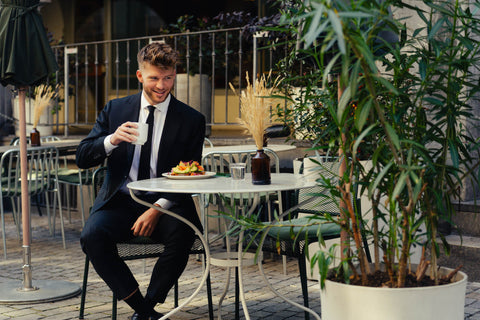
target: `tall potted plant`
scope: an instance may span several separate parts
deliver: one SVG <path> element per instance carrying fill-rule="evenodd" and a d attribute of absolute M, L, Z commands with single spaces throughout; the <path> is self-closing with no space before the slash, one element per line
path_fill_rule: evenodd
<path fill-rule="evenodd" d="M 361 312 L 366 305 L 374 305 L 376 311 L 367 311 L 366 319 L 463 319 L 466 275 L 456 271 L 438 271 L 437 258 L 441 254 L 439 241 L 448 249 L 448 245 L 438 227 L 441 220 L 449 222 L 454 210 L 451 202 L 460 197 L 461 190 L 471 179 L 476 185 L 478 138 L 471 133 L 474 106 L 478 92 L 478 74 L 480 45 L 478 41 L 480 22 L 476 13 L 480 7 L 478 1 L 466 3 L 459 1 L 412 1 L 380 0 L 340 1 L 318 0 L 314 1 L 293 1 L 291 7 L 282 12 L 283 30 L 292 30 L 295 42 L 291 47 L 291 61 L 312 66 L 311 71 L 291 77 L 308 79 L 308 92 L 323 91 L 332 101 L 315 102 L 319 117 L 326 117 L 332 120 L 318 136 L 318 149 L 336 149 L 341 162 L 337 185 L 333 186 L 319 178 L 318 183 L 328 188 L 331 199 L 337 202 L 341 213 L 339 218 L 327 216 L 320 222 L 313 217 L 310 223 L 338 223 L 342 228 L 340 265 L 331 270 L 332 252 L 318 251 L 310 262 L 319 266 L 322 292 L 322 319 L 363 319 Z M 402 305 L 400 296 L 393 297 L 394 305 L 383 308 L 386 300 L 375 300 L 372 290 L 352 296 L 332 294 L 334 284 L 340 283 L 345 287 L 371 287 L 373 280 L 379 280 L 380 286 L 399 294 L 407 287 L 416 286 L 450 290 L 455 283 L 460 285 L 460 294 L 447 293 L 447 300 L 432 299 L 434 306 L 425 305 L 425 290 L 421 298 Z M 359 183 L 361 192 L 367 194 L 371 205 L 370 218 L 353 205 L 352 183 Z M 410 258 L 415 247 L 424 249 L 417 269 L 411 263 Z M 367 261 L 367 249 L 363 244 L 363 237 L 368 237 L 373 253 L 373 265 Z M 350 308 L 346 303 L 361 298 L 376 302 Z M 360 155 L 370 153 L 371 167 L 364 167 Z M 328 305 L 332 296 L 341 306 L 332 308 Z M 310 94 L 306 98 L 319 99 L 320 95 Z M 247 225 L 267 230 L 270 226 Z M 387 314 L 380 313 L 380 309 L 387 309 Z M 296 116 L 294 107 L 289 114 Z M 411 312 L 417 305 L 421 310 Z"/>

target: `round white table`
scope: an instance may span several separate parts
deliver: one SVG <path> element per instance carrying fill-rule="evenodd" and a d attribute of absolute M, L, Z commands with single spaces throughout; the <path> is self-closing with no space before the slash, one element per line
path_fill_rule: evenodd
<path fill-rule="evenodd" d="M 258 202 L 260 193 L 285 191 L 306 188 L 314 186 L 316 182 L 311 179 L 307 179 L 302 175 L 287 173 L 271 173 L 271 184 L 267 185 L 253 185 L 251 181 L 251 174 L 246 174 L 245 180 L 233 180 L 229 177 L 219 176 L 213 176 L 209 178 L 205 178 L 201 176 L 191 179 L 185 177 L 167 178 L 155 178 L 131 182 L 127 186 L 133 199 L 138 202 L 161 211 L 177 218 L 191 227 L 200 238 L 205 248 L 206 265 L 202 279 L 198 287 L 193 294 L 180 305 L 164 316 L 165 318 L 175 313 L 193 299 L 198 293 L 205 282 L 209 272 L 212 257 L 211 257 L 207 242 L 200 231 L 189 221 L 182 217 L 168 210 L 162 209 L 140 199 L 135 195 L 135 191 L 162 192 L 196 194 L 221 194 L 244 193 L 252 193 L 254 196 L 253 204 L 251 205 L 252 211 Z M 223 256 L 227 263 L 223 266 L 232 267 L 238 267 L 240 298 L 246 319 L 250 319 L 246 303 L 242 282 L 242 262 L 245 258 L 250 259 L 252 257 L 245 257 L 242 248 L 242 241 L 239 241 L 237 255 L 237 259 L 232 260 L 232 256 L 228 254 Z M 268 282 L 261 265 L 261 259 L 257 259 L 258 265 L 264 279 L 270 289 L 277 295 L 288 302 L 302 309 L 311 313 L 319 320 L 319 316 L 312 310 L 307 308 L 288 299 L 276 291 Z M 230 261 L 235 261 L 235 265 L 230 265 Z M 219 320 L 221 315 L 219 311 Z M 218 257 L 214 259 L 222 259 Z"/>

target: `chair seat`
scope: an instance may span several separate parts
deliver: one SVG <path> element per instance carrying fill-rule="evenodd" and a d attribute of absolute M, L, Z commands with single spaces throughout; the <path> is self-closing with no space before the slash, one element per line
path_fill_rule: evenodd
<path fill-rule="evenodd" d="M 128 260 L 148 258 L 158 257 L 162 253 L 164 252 L 164 244 L 159 243 L 148 237 L 136 237 L 128 241 L 117 243 L 117 250 L 120 257 L 124 260 Z M 203 247 L 203 244 L 197 235 L 190 250 L 190 254 L 203 254 L 205 251 Z"/>
<path fill-rule="evenodd" d="M 279 239 L 280 240 L 294 240 L 295 238 L 302 239 L 318 238 L 320 235 L 324 238 L 329 238 L 333 236 L 337 236 L 340 234 L 341 228 L 338 224 L 330 222 L 326 222 L 308 217 L 301 217 L 283 221 L 283 223 L 289 225 L 275 226 L 268 231 L 268 235 Z M 308 224 L 312 225 L 306 226 Z"/>
<path fill-rule="evenodd" d="M 5 197 L 9 197 L 19 195 L 21 194 L 21 185 L 20 183 L 15 186 L 10 188 L 4 187 L 1 188 L 2 194 Z M 49 184 L 47 183 L 42 184 L 38 184 L 29 186 L 29 194 L 37 194 L 37 193 L 47 189 Z M 4 183 L 4 181 L 1 182 Z"/>
<path fill-rule="evenodd" d="M 59 182 L 78 185 L 80 184 L 80 178 L 78 173 L 78 169 L 59 168 L 61 169 L 58 169 L 57 174 Z M 82 184 L 85 185 L 91 184 L 92 178 L 92 174 L 89 169 L 86 171 L 82 171 L 81 176 L 82 174 Z"/>
<path fill-rule="evenodd" d="M 262 247 L 263 252 L 272 252 L 277 254 L 295 257 L 303 257 L 305 246 L 307 243 L 317 242 L 320 234 L 323 239 L 327 239 L 336 238 L 340 236 L 341 227 L 337 224 L 329 222 L 325 222 L 307 217 L 289 219 L 281 223 L 285 224 L 281 226 L 274 226 L 268 231 L 267 236 L 264 240 Z M 262 234 L 260 233 L 249 231 L 245 233 L 245 240 L 251 250 L 259 247 Z M 311 226 L 303 226 L 301 225 L 312 224 Z"/>

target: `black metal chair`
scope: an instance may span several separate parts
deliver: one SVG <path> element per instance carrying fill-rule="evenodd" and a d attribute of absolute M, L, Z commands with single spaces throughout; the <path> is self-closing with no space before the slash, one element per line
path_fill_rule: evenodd
<path fill-rule="evenodd" d="M 127 242 L 118 243 L 117 248 L 119 256 L 124 260 L 133 260 L 158 257 L 164 252 L 164 244 L 156 242 L 147 237 L 137 237 Z M 84 319 L 84 314 L 89 267 L 89 261 L 88 256 L 86 256 L 83 280 L 82 291 L 79 314 L 79 319 Z M 103 166 L 94 171 L 93 178 L 94 196 L 96 197 L 102 185 L 106 175 L 107 168 Z M 212 299 L 210 275 L 209 275 L 206 282 L 207 290 L 209 314 L 209 318 L 213 320 L 213 304 Z M 205 254 L 205 250 L 201 241 L 197 236 L 190 250 L 190 254 Z M 117 305 L 117 298 L 115 294 L 113 294 L 112 309 L 112 319 L 116 319 Z M 174 304 L 176 308 L 178 305 L 178 280 L 174 288 Z"/>

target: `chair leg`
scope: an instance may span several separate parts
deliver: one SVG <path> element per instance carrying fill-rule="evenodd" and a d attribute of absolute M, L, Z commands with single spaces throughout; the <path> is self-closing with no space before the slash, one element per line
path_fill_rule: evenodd
<path fill-rule="evenodd" d="M 86 292 L 88 279 L 89 265 L 89 261 L 88 256 L 86 256 L 83 279 L 82 290 L 80 305 L 79 315 L 79 319 L 84 319 L 84 313 L 86 297 Z"/>
<path fill-rule="evenodd" d="M 85 224 L 85 214 L 84 201 L 83 190 L 83 186 L 81 183 L 78 187 L 78 188 L 80 195 L 80 204 L 82 219 L 82 228 Z"/>
<path fill-rule="evenodd" d="M 42 213 L 40 205 L 40 194 L 37 194 L 35 197 L 36 206 L 38 211 L 39 216 L 42 216 Z"/>
<path fill-rule="evenodd" d="M 3 249 L 3 253 L 5 261 L 7 259 L 6 246 L 6 240 L 5 227 L 4 210 L 3 203 L 3 199 L 4 198 L 0 199 L 0 205 L 1 221 L 2 233 Z"/>
<path fill-rule="evenodd" d="M 178 301 L 179 297 L 178 288 L 178 279 L 177 279 L 174 286 L 174 308 L 178 307 Z"/>
<path fill-rule="evenodd" d="M 64 226 L 64 221 L 62 207 L 61 198 L 59 190 L 59 184 L 57 183 L 56 187 L 56 191 L 54 191 L 54 192 L 58 193 L 58 203 L 61 226 L 61 229 L 63 245 L 64 249 L 66 249 L 66 244 Z M 54 217 L 56 215 L 55 211 L 54 213 Z"/>
<path fill-rule="evenodd" d="M 64 186 L 65 186 L 64 190 L 65 189 L 66 202 L 67 208 L 67 214 L 69 218 L 69 222 L 71 223 L 71 215 L 70 198 L 70 185 L 65 183 Z"/>
<path fill-rule="evenodd" d="M 238 267 L 235 267 L 235 319 L 237 320 L 240 318 L 239 315 L 239 303 L 240 305 L 239 296 L 240 295 L 239 288 L 239 272 Z"/>
<path fill-rule="evenodd" d="M 113 293 L 112 310 L 112 315 L 111 319 L 114 320 L 116 320 L 117 316 L 117 298 L 115 294 Z"/>
<path fill-rule="evenodd" d="M 309 306 L 308 290 L 307 281 L 306 265 L 305 258 L 305 254 L 303 253 L 299 255 L 298 260 L 299 270 L 301 282 L 302 292 L 303 297 L 304 301 L 304 306 L 308 308 Z M 308 320 L 310 319 L 310 315 L 309 312 L 305 311 L 305 319 Z"/>
<path fill-rule="evenodd" d="M 15 198 L 17 199 L 11 198 L 12 210 L 13 220 L 16 226 L 17 232 L 17 237 L 19 241 L 20 239 L 20 222 L 19 218 L 20 206 L 20 198 L 18 197 Z M 15 200 L 17 200 L 17 203 L 15 203 Z M 18 211 L 17 209 L 18 207 Z"/>
<path fill-rule="evenodd" d="M 210 272 L 209 274 L 206 281 L 207 281 L 206 286 L 207 284 L 207 293 L 208 305 L 209 315 L 209 319 L 212 320 L 214 319 L 213 306 L 212 292 L 211 283 Z"/>

